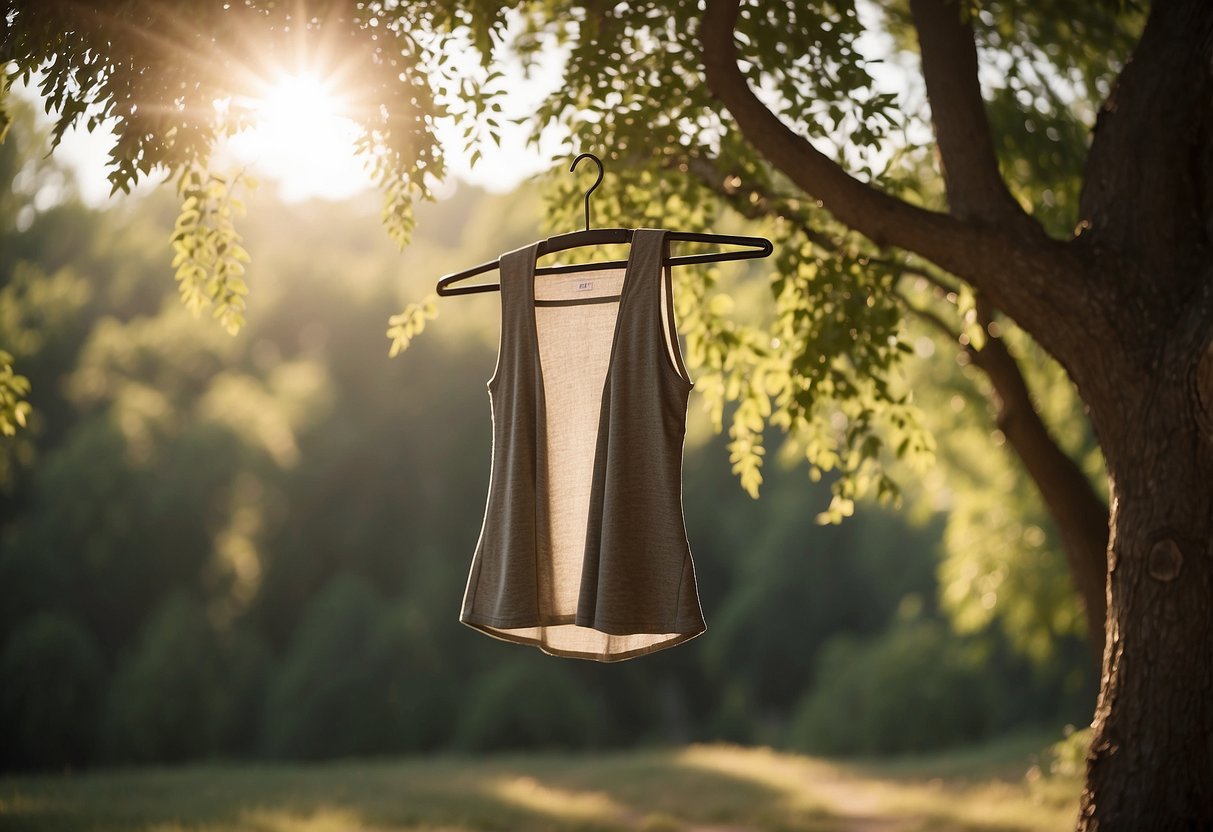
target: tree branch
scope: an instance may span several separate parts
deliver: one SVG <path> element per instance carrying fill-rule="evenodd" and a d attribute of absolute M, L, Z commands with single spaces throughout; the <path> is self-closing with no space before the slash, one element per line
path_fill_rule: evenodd
<path fill-rule="evenodd" d="M 811 227 L 808 217 L 790 206 L 788 196 L 773 192 L 751 181 L 742 181 L 733 188 L 725 183 L 731 172 L 722 170 L 709 158 L 702 156 L 689 156 L 671 160 L 666 166 L 673 168 L 685 163 L 687 170 L 696 175 L 704 186 L 710 189 L 746 219 L 758 219 L 777 216 L 787 220 L 797 226 L 810 242 L 827 251 L 834 251 L 843 243 Z M 890 258 L 867 257 L 869 263 L 887 268 L 898 276 L 921 278 L 934 286 L 942 296 L 959 291 L 957 287 L 939 275 Z M 920 311 L 910 306 L 906 295 L 897 293 L 910 311 Z"/>
<path fill-rule="evenodd" d="M 954 329 L 937 314 L 931 310 L 921 307 L 914 303 L 901 290 L 894 288 L 893 293 L 906 311 L 930 325 L 951 341 L 959 342 L 960 333 Z"/>
<path fill-rule="evenodd" d="M 1206 0 L 1159 0 L 1153 4 L 1143 35 L 1098 115 L 1088 159 L 1080 201 L 1080 240 L 1090 240 L 1097 249 L 1111 249 L 1129 268 L 1121 271 L 1139 276 L 1139 293 L 1145 301 L 1172 305 L 1190 291 L 1200 272 L 1178 259 L 1194 251 L 1210 260 L 1209 223 L 1213 223 L 1213 206 L 1199 171 L 1203 123 L 1211 117 L 1209 103 L 1213 98 L 1213 18 Z M 1171 287 L 1159 280 L 1160 274 L 1178 276 L 1186 285 Z"/>
<path fill-rule="evenodd" d="M 1103 655 L 1106 610 L 1107 548 L 1109 524 L 1108 506 L 1099 496 L 1077 464 L 1056 443 L 1036 408 L 1021 369 L 1001 338 L 988 333 L 995 311 L 980 294 L 977 299 L 977 319 L 987 334 L 983 348 L 968 350 L 974 364 L 986 374 L 994 390 L 997 424 L 1038 489 L 1044 504 L 1057 527 L 1073 583 L 1083 602 L 1090 642 L 1097 664 Z"/>
<path fill-rule="evenodd" d="M 819 200 L 842 222 L 866 235 L 879 245 L 895 245 L 913 250 L 923 247 L 943 253 L 956 236 L 965 232 L 965 226 L 949 216 L 911 205 L 851 176 L 838 165 L 789 128 L 756 97 L 738 65 L 734 29 L 739 10 L 739 0 L 709 0 L 704 16 L 700 35 L 704 50 L 705 75 L 708 86 L 728 109 L 746 136 L 770 161 L 799 187 Z"/>
<path fill-rule="evenodd" d="M 957 0 L 911 0 L 910 6 L 919 40 L 923 74 L 951 213 L 962 219 L 975 218 L 989 221 L 1030 219 L 1011 195 L 1000 173 L 978 80 L 977 53 L 971 24 L 963 18 Z"/>
<path fill-rule="evenodd" d="M 924 280 L 934 286 L 940 297 L 945 297 L 949 294 L 959 293 L 959 288 L 944 278 L 925 269 L 921 269 L 910 265 L 872 257 L 872 262 L 889 268 L 896 271 L 899 276 L 910 276 Z"/>
<path fill-rule="evenodd" d="M 696 175 L 703 185 L 711 190 L 728 203 L 740 214 L 748 219 L 758 219 L 773 215 L 781 217 L 798 226 L 810 242 L 826 250 L 835 250 L 841 242 L 811 227 L 807 216 L 791 208 L 785 195 L 773 193 L 753 182 L 744 181 L 734 189 L 726 186 L 726 180 L 730 174 L 719 169 L 712 160 L 703 156 L 691 156 L 677 161 L 686 163 L 688 170 Z M 670 161 L 670 167 L 676 166 L 676 162 Z M 752 195 L 757 199 L 748 199 Z"/>
<path fill-rule="evenodd" d="M 1076 354 L 1090 331 L 1080 337 L 1069 323 L 1070 310 L 1087 306 L 1081 301 L 1083 262 L 1063 244 L 1048 238 L 1036 223 L 979 223 L 913 206 L 855 178 L 789 128 L 755 96 L 738 64 L 734 30 L 739 12 L 739 0 L 708 0 L 700 32 L 707 86 L 727 108 L 748 141 L 796 185 L 815 198 L 841 222 L 867 236 L 880 246 L 893 245 L 917 254 L 978 287 L 1065 364 L 1065 356 Z M 1102 332 L 1102 322 L 1093 320 L 1088 322 Z"/>

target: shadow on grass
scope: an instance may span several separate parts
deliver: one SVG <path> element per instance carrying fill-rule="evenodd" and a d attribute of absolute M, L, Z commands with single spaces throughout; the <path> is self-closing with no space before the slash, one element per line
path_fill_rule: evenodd
<path fill-rule="evenodd" d="M 1002 830 L 1057 828 L 1058 813 L 1049 805 L 1035 813 L 1025 783 L 959 781 L 936 788 L 921 785 L 918 775 L 879 776 L 794 754 L 723 745 L 698 745 L 682 748 L 599 754 L 535 754 L 481 757 L 442 756 L 389 761 L 357 760 L 305 765 L 194 765 L 177 768 L 115 770 L 62 776 L 0 778 L 0 826 L 11 830 L 118 832 L 131 830 L 213 832 L 329 832 L 421 830 L 550 830 L 554 832 L 637 830 L 644 832 L 833 832 L 899 832 L 930 828 Z M 960 806 L 965 802 L 1000 802 L 1001 809 L 983 820 L 981 806 Z"/>

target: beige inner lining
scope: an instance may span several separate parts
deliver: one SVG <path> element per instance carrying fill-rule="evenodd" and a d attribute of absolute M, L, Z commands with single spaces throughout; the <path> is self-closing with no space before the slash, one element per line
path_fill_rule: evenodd
<path fill-rule="evenodd" d="M 548 492 L 537 496 L 548 501 L 550 539 L 539 539 L 538 589 L 543 621 L 572 621 L 577 611 L 602 398 L 620 304 L 617 300 L 564 306 L 535 306 L 535 317 L 545 394 Z M 487 627 L 517 640 L 531 641 L 559 652 L 601 657 L 648 651 L 682 635 L 675 633 L 613 635 L 571 623 L 557 623 L 521 628 Z M 579 300 L 622 294 L 625 268 L 537 276 L 535 287 L 535 300 Z M 665 309 L 665 280 L 661 280 L 661 308 L 665 345 L 672 367 L 677 367 L 677 341 L 672 337 Z"/>

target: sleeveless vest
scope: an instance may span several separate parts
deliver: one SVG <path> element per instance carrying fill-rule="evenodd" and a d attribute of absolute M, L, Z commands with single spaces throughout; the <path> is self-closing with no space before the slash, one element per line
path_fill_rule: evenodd
<path fill-rule="evenodd" d="M 631 658 L 682 643 L 706 631 L 682 509 L 682 457 L 690 382 L 679 352 L 668 267 L 661 267 L 668 247 L 665 230 L 636 229 L 625 268 L 544 275 L 536 285 L 537 242 L 500 257 L 502 324 L 497 366 L 488 384 L 493 428 L 492 466 L 485 515 L 466 587 L 460 621 L 495 638 L 536 646 L 548 654 L 608 662 Z"/>

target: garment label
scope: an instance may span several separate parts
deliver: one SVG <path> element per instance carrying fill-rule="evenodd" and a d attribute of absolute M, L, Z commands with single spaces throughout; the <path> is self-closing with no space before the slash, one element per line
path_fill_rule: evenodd
<path fill-rule="evenodd" d="M 576 287 L 576 291 L 587 291 L 593 289 L 593 281 L 580 281 Z"/>

